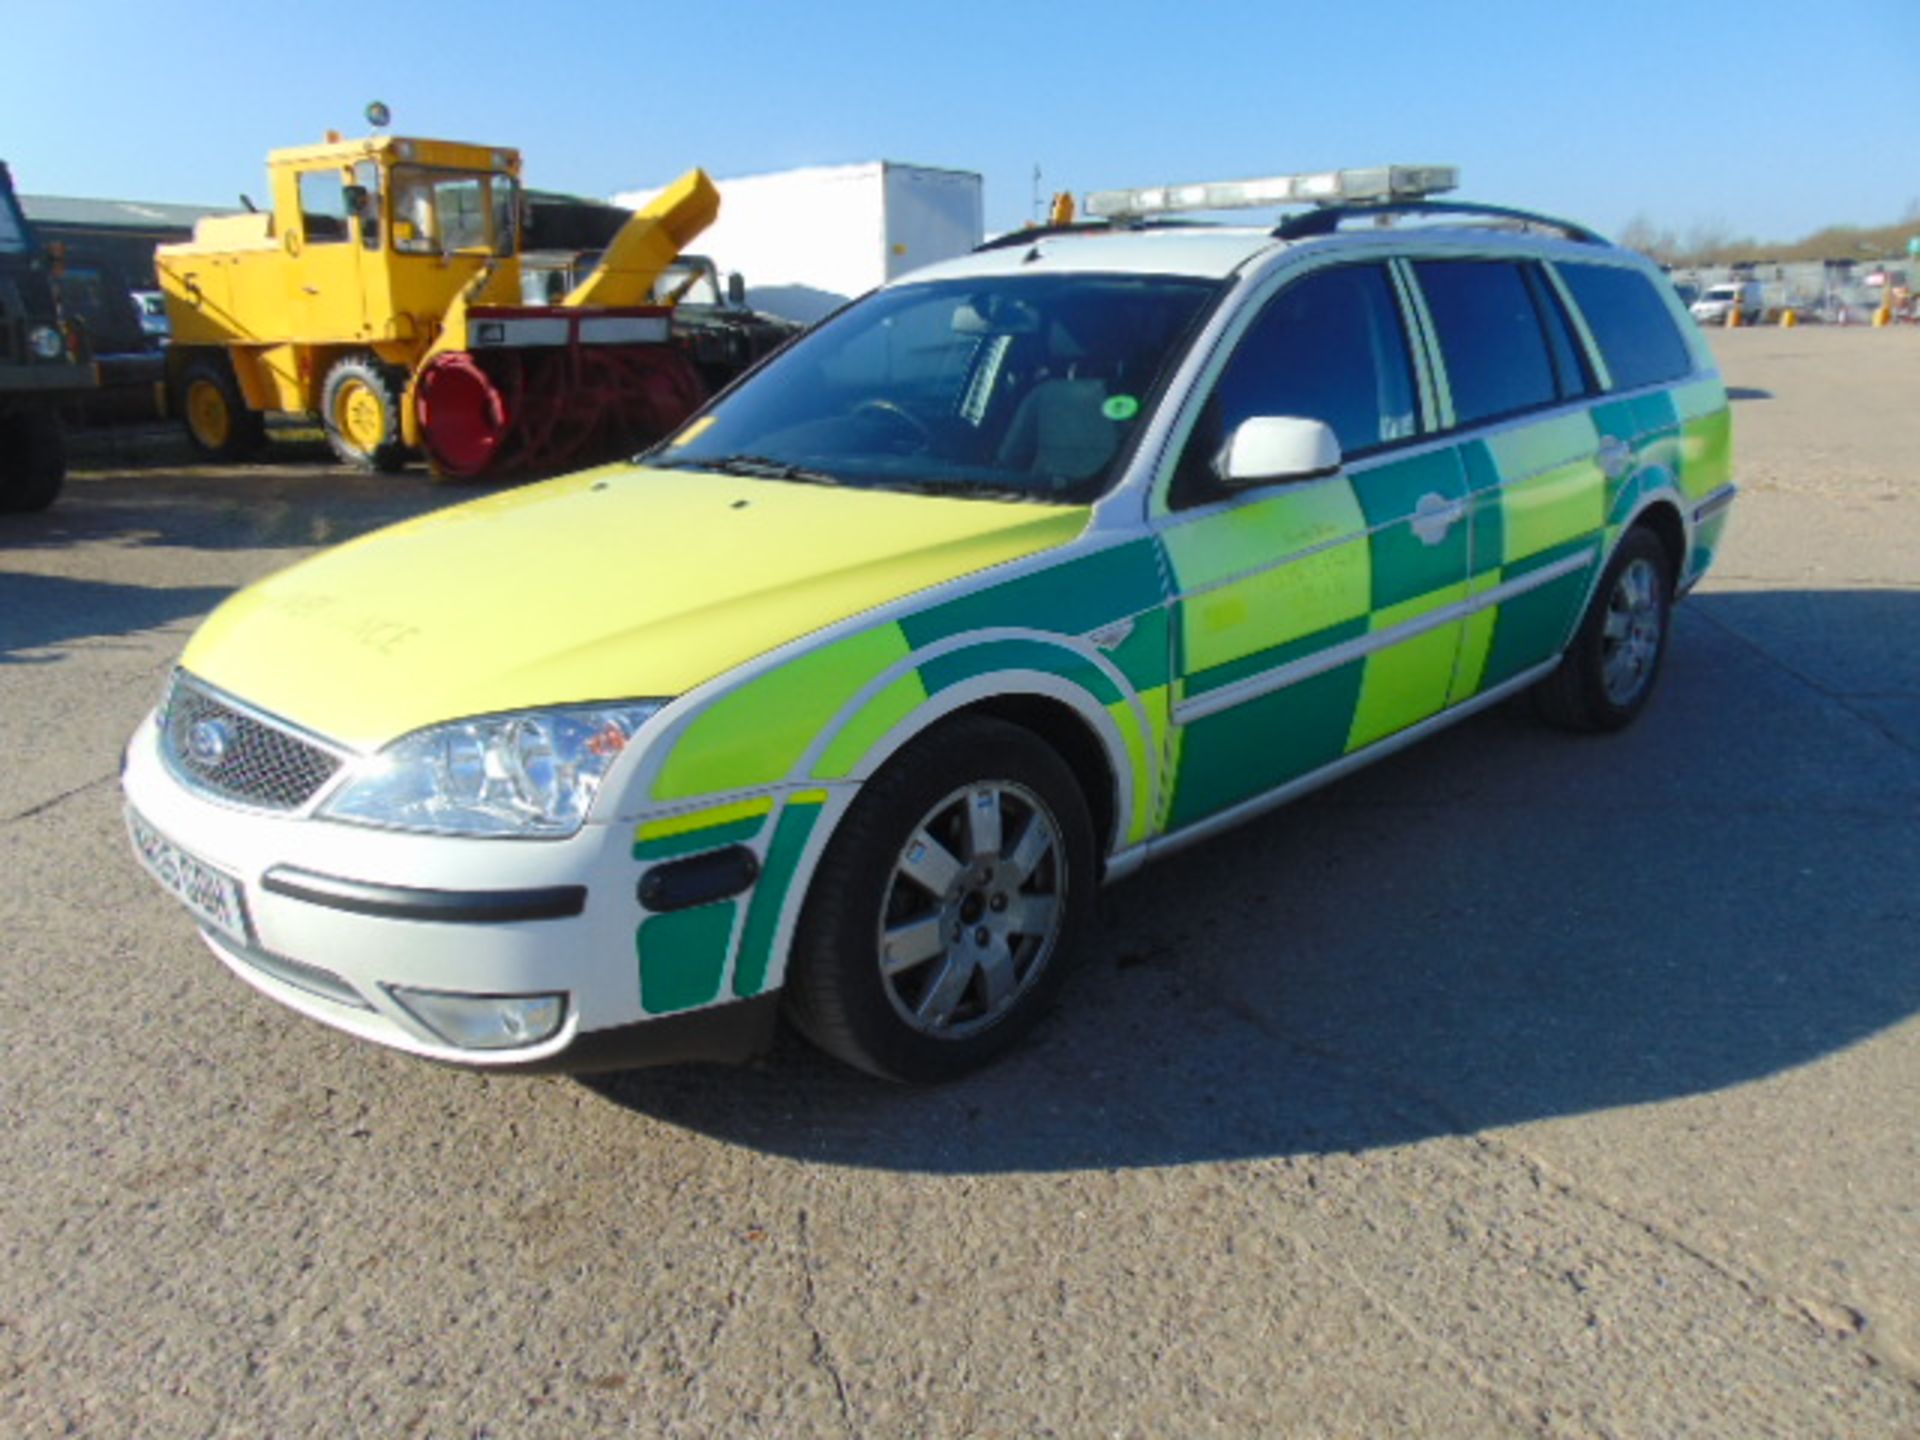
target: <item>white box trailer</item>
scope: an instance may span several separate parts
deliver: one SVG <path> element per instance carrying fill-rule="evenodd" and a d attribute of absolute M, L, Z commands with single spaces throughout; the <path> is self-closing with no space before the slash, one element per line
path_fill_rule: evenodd
<path fill-rule="evenodd" d="M 810 168 L 717 181 L 722 201 L 718 220 L 691 247 L 713 259 L 720 270 L 744 275 L 749 305 L 809 325 L 856 296 L 920 266 L 964 254 L 979 244 L 984 234 L 982 176 L 973 172 L 882 161 Z M 638 209 L 658 192 L 637 189 L 612 196 L 612 203 Z"/>

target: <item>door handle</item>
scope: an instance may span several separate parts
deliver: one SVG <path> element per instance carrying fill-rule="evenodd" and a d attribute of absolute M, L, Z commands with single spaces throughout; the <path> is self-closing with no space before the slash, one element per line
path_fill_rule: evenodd
<path fill-rule="evenodd" d="M 1418 498 L 1409 526 L 1424 545 L 1433 546 L 1442 542 L 1453 525 L 1465 517 L 1467 508 L 1463 501 L 1444 497 L 1429 491 Z"/>

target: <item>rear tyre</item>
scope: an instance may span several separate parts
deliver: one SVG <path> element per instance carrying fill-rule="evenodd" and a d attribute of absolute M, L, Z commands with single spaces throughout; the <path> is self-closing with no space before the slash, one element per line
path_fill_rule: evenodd
<path fill-rule="evenodd" d="M 242 461 L 258 453 L 265 441 L 264 417 L 247 407 L 229 362 L 223 357 L 192 360 L 182 371 L 177 393 L 178 406 L 191 445 L 207 458 L 224 462 Z"/>
<path fill-rule="evenodd" d="M 1621 730 L 1638 716 L 1652 694 L 1667 647 L 1672 605 L 1673 565 L 1664 544 L 1650 529 L 1636 526 L 1621 539 L 1560 666 L 1532 690 L 1537 711 L 1549 722 L 1575 731 L 1602 732 Z"/>
<path fill-rule="evenodd" d="M 986 716 L 954 718 L 906 747 L 863 789 L 843 820 L 814 875 L 797 930 L 786 994 L 789 1016 L 810 1041 L 846 1063 L 891 1080 L 925 1083 L 955 1079 L 984 1065 L 1022 1039 L 1052 1003 L 1093 913 L 1097 872 L 1093 822 L 1074 774 L 1058 754 L 1028 731 Z"/>
<path fill-rule="evenodd" d="M 57 415 L 49 409 L 30 407 L 0 412 L 0 512 L 20 513 L 45 509 L 54 501 L 62 486 L 66 470 L 65 436 Z"/>
<path fill-rule="evenodd" d="M 331 448 L 343 463 L 364 471 L 395 473 L 404 467 L 410 455 L 401 432 L 401 405 L 406 383 L 406 373 L 364 354 L 339 359 L 328 373 L 322 391 L 321 418 Z"/>

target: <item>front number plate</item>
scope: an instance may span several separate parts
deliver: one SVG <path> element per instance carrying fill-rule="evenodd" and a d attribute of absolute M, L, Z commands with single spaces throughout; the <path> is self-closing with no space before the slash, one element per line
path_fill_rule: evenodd
<path fill-rule="evenodd" d="M 244 945 L 251 943 L 242 885 L 237 880 L 180 848 L 129 807 L 125 816 L 136 857 L 157 882 L 189 909 L 198 920 Z"/>

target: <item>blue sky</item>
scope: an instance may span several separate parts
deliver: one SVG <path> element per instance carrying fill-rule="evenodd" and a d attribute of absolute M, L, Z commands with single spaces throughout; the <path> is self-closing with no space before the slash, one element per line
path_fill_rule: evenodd
<path fill-rule="evenodd" d="M 886 158 L 982 171 L 990 230 L 1028 217 L 1036 163 L 1047 191 L 1222 178 L 1394 160 L 1460 164 L 1466 197 L 1555 211 L 1614 232 L 1639 212 L 1681 233 L 1706 224 L 1764 239 L 1792 239 L 1825 222 L 1886 223 L 1920 202 L 1920 0 L 1668 0 L 1302 3 L 986 0 L 955 4 L 541 3 L 330 5 L 156 5 L 150 0 L 0 0 L 8 68 L 0 80 L 0 150 L 25 192 L 230 204 L 241 189 L 260 194 L 265 150 L 361 129 L 365 102 L 386 100 L 397 132 L 517 145 L 531 185 L 598 195 L 663 181 L 696 163 L 723 177 L 805 165 Z M 296 16 L 342 16 L 326 30 Z"/>

